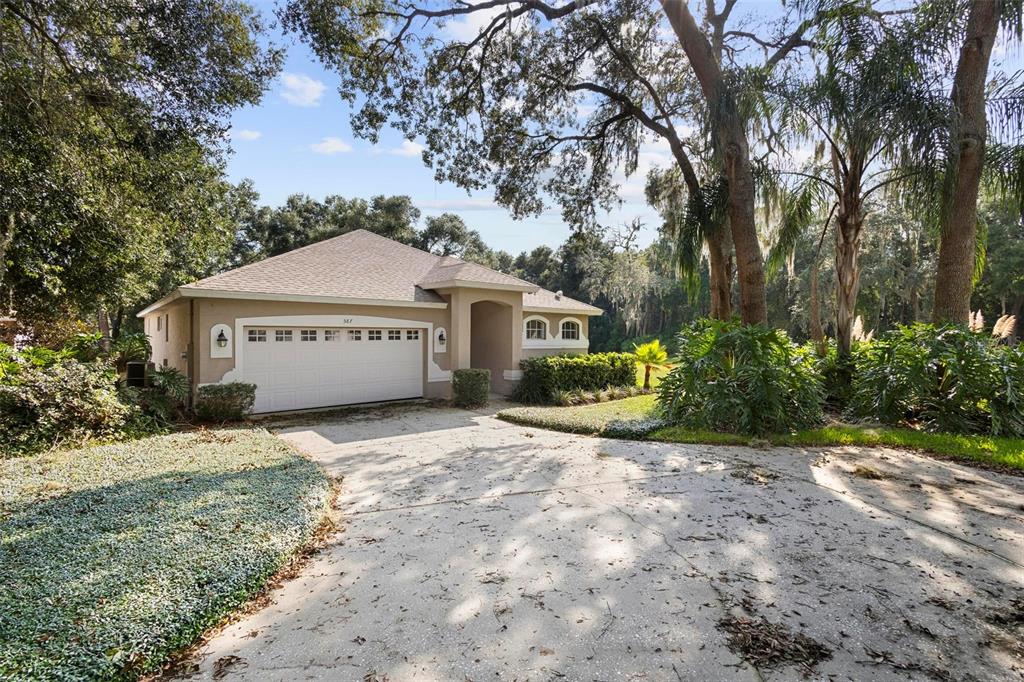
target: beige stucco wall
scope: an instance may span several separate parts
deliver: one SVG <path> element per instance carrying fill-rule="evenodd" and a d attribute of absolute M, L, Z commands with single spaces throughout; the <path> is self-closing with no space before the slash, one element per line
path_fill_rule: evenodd
<path fill-rule="evenodd" d="M 492 368 L 492 387 L 497 391 L 505 393 L 510 392 L 514 386 L 513 382 L 506 381 L 503 376 L 505 370 L 517 371 L 522 349 L 522 293 L 518 291 L 508 291 L 468 288 L 457 288 L 438 291 L 450 300 L 452 328 L 450 353 L 453 368 L 472 368 L 472 338 L 474 330 L 472 311 L 474 303 L 489 301 L 511 308 L 512 325 L 495 331 L 496 334 L 504 334 L 510 352 L 507 356 L 507 366 L 500 366 L 500 362 L 495 361 L 496 368 Z"/>
<path fill-rule="evenodd" d="M 540 348 L 532 348 L 527 345 L 523 345 L 521 354 L 523 358 L 565 354 L 588 354 L 588 348 L 561 347 L 555 344 L 554 336 L 560 332 L 560 326 L 563 320 L 570 318 L 580 323 L 580 332 L 583 339 L 589 339 L 589 317 L 583 314 L 571 313 L 540 313 L 528 311 L 524 311 L 523 320 L 532 317 L 540 317 L 546 319 L 548 338 L 553 345 Z M 525 322 L 521 322 L 522 333 L 525 337 Z M 524 337 L 523 343 L 528 344 Z"/>
<path fill-rule="evenodd" d="M 220 382 L 234 367 L 241 338 L 232 338 L 232 358 L 211 358 L 210 330 L 214 325 L 225 324 L 233 331 L 238 318 L 323 315 L 377 317 L 432 324 L 435 331 L 442 327 L 448 340 L 446 352 L 435 352 L 433 335 L 424 334 L 428 357 L 442 370 L 483 366 L 491 370 L 493 391 L 509 394 L 517 384 L 504 378 L 505 370 L 516 371 L 522 357 L 570 352 L 586 353 L 588 349 L 551 347 L 524 350 L 524 318 L 538 313 L 522 312 L 522 292 L 463 288 L 438 291 L 449 304 L 447 309 L 392 306 L 367 306 L 232 299 L 197 298 L 176 300 L 144 316 L 144 325 L 153 347 L 153 362 L 179 368 L 193 378 L 193 385 Z M 582 336 L 588 335 L 588 317 L 582 314 L 542 313 L 548 324 L 549 337 L 555 334 L 564 318 L 571 317 L 580 322 Z M 424 363 L 424 395 L 433 398 L 450 397 L 450 381 L 428 381 L 429 363 Z M 196 352 L 188 358 L 190 317 L 194 315 L 193 346 Z M 167 331 L 156 332 L 158 316 L 170 323 Z"/>
<path fill-rule="evenodd" d="M 148 337 L 152 348 L 151 360 L 158 366 L 165 366 L 177 369 L 185 374 L 189 373 L 188 358 L 190 310 L 188 300 L 177 300 L 144 317 L 144 330 Z M 158 330 L 158 317 L 160 329 Z"/>

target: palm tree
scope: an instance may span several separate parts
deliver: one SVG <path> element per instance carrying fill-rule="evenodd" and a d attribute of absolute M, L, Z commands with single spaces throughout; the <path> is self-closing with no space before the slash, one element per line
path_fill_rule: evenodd
<path fill-rule="evenodd" d="M 652 369 L 659 369 L 667 366 L 668 356 L 667 350 L 658 339 L 654 339 L 653 341 L 639 345 L 634 345 L 634 353 L 637 363 L 643 365 L 645 371 L 643 389 L 650 390 L 650 378 Z"/>
<path fill-rule="evenodd" d="M 800 233 L 816 224 L 820 226 L 819 249 L 830 226 L 834 229 L 836 284 L 836 331 L 838 351 L 843 357 L 850 353 L 860 276 L 858 257 L 871 195 L 915 172 L 904 167 L 903 160 L 914 140 L 906 134 L 909 119 L 921 116 L 935 101 L 928 95 L 926 78 L 914 60 L 914 53 L 906 48 L 907 32 L 868 19 L 857 24 L 843 23 L 842 38 L 825 51 L 825 62 L 811 80 L 778 85 L 773 93 L 779 103 L 779 116 L 797 139 L 818 142 L 818 151 L 812 162 L 796 170 L 783 169 L 775 177 L 775 186 L 768 177 L 765 182 L 781 215 L 775 248 L 768 258 L 768 272 L 776 271 L 789 255 Z"/>

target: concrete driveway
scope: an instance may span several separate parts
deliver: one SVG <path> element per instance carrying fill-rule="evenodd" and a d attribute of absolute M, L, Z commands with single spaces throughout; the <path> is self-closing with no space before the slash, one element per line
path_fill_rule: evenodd
<path fill-rule="evenodd" d="M 272 593 L 272 603 L 222 631 L 201 650 L 193 678 L 267 680 L 657 680 L 863 679 L 1007 680 L 1024 678 L 1024 480 L 894 451 L 845 449 L 818 451 L 650 444 L 579 437 L 510 425 L 484 413 L 425 407 L 404 407 L 286 426 L 281 435 L 344 481 L 338 510 L 343 528 L 297 577 Z"/>

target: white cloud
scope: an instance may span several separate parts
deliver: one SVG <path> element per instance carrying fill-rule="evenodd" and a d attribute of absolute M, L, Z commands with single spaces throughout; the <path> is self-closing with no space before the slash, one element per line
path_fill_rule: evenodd
<path fill-rule="evenodd" d="M 351 145 L 340 138 L 336 137 L 325 137 L 321 142 L 310 145 L 309 149 L 319 154 L 331 155 L 341 153 L 345 153 L 353 151 Z"/>
<path fill-rule="evenodd" d="M 419 156 L 423 150 L 423 146 L 413 141 L 407 140 L 403 140 L 402 144 L 398 147 L 390 149 L 387 153 L 389 154 L 408 157 Z"/>
<path fill-rule="evenodd" d="M 317 106 L 326 88 L 324 83 L 305 75 L 285 72 L 281 77 L 283 88 L 281 95 L 286 101 L 293 105 L 307 107 Z"/>
<path fill-rule="evenodd" d="M 260 139 L 262 136 L 262 132 L 255 130 L 245 129 L 241 129 L 236 131 L 234 129 L 231 133 L 231 139 L 247 140 L 250 141 Z"/>
<path fill-rule="evenodd" d="M 497 7 L 487 10 L 472 12 L 461 18 L 450 21 L 444 26 L 443 31 L 447 36 L 461 42 L 468 43 L 478 36 L 491 22 L 495 17 L 506 12 L 505 7 Z"/>

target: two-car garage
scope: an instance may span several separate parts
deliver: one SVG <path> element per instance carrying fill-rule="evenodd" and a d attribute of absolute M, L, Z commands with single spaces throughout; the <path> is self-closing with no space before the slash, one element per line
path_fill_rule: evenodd
<path fill-rule="evenodd" d="M 244 326 L 238 349 L 244 357 L 244 380 L 258 385 L 253 412 L 259 413 L 421 397 L 423 393 L 425 329 L 416 328 L 372 328 L 297 326 Z"/>

